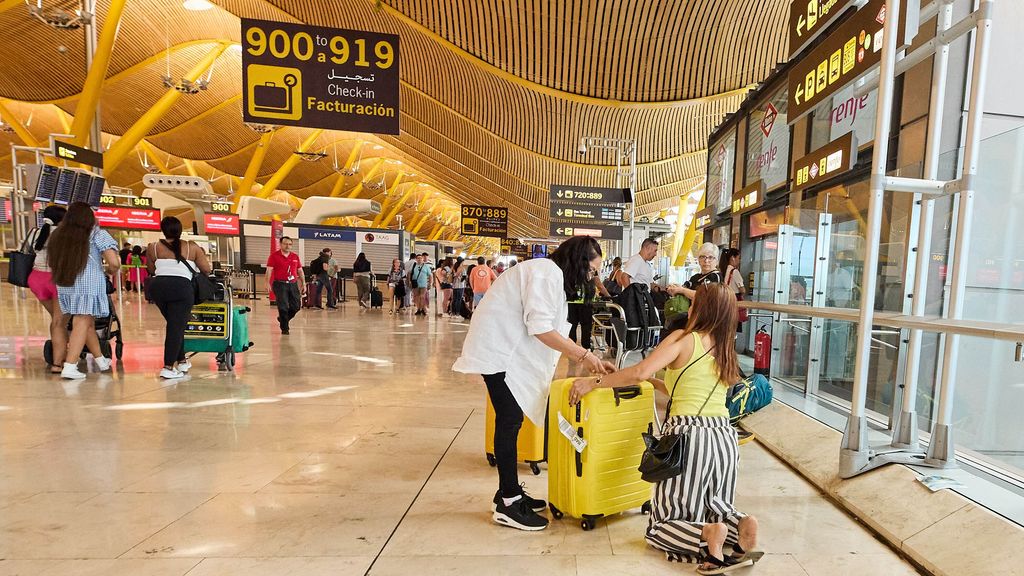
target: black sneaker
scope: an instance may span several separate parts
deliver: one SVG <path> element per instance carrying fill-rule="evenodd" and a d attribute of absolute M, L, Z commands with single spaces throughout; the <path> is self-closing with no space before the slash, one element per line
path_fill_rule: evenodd
<path fill-rule="evenodd" d="M 522 494 L 523 499 L 531 510 L 538 513 L 544 511 L 547 507 L 547 503 L 543 500 L 536 499 L 531 497 L 524 491 Z M 494 506 L 492 510 L 497 508 L 497 506 L 503 502 L 499 489 L 496 493 L 493 499 Z"/>
<path fill-rule="evenodd" d="M 548 525 L 549 521 L 532 510 L 525 498 L 520 498 L 507 507 L 502 500 L 498 503 L 492 517 L 494 522 L 498 524 L 526 531 L 539 531 L 545 529 Z"/>

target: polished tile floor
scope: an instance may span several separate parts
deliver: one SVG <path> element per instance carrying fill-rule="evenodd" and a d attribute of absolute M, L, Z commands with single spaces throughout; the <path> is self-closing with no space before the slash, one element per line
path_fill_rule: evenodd
<path fill-rule="evenodd" d="M 490 524 L 489 502 L 497 480 L 483 456 L 483 388 L 479 380 L 449 371 L 468 326 L 458 321 L 392 316 L 347 305 L 340 311 L 302 311 L 287 338 L 277 333 L 267 302 L 256 301 L 251 319 L 254 348 L 241 356 L 235 375 L 218 373 L 210 355 L 200 356 L 190 380 L 172 383 L 158 381 L 163 324 L 156 310 L 129 296 L 120 309 L 127 341 L 125 358 L 112 375 L 92 374 L 82 383 L 67 383 L 45 373 L 41 356 L 46 320 L 36 302 L 3 284 L 0 299 L 0 576 L 43 575 L 221 576 L 390 574 L 675 574 L 692 572 L 692 567 L 669 564 L 642 542 L 646 517 L 632 512 L 600 522 L 596 530 L 584 533 L 574 521 L 554 522 L 547 531 L 527 534 Z M 742 447 L 739 506 L 760 517 L 766 559 L 749 573 L 792 576 L 897 575 L 917 573 L 879 541 L 756 443 Z M 534 478 L 523 468 L 528 489 L 542 497 L 546 491 L 545 472 Z"/>

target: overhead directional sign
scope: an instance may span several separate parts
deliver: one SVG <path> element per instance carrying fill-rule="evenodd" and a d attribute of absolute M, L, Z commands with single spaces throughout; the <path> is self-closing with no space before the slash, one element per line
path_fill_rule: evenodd
<path fill-rule="evenodd" d="M 550 188 L 550 200 L 555 201 L 561 200 L 565 201 L 594 203 L 593 202 L 628 205 L 632 200 L 630 188 L 608 188 L 566 185 L 558 185 L 552 184 Z"/>
<path fill-rule="evenodd" d="M 792 124 L 812 110 L 821 102 L 880 63 L 883 43 L 883 29 L 887 17 L 886 0 L 870 0 L 867 4 L 842 23 L 815 48 L 792 67 L 788 75 L 789 108 L 787 121 Z M 901 18 L 898 26 L 897 49 L 904 47 L 911 42 L 919 24 L 919 0 L 908 0 L 901 3 Z"/>
<path fill-rule="evenodd" d="M 621 206 L 613 205 L 592 205 L 590 203 L 553 201 L 550 204 L 550 214 L 551 218 L 566 219 L 591 220 L 610 222 L 617 222 L 624 220 L 624 210 Z"/>
<path fill-rule="evenodd" d="M 856 3 L 856 0 L 792 0 L 790 4 L 789 53 L 789 60 L 796 55 L 842 14 Z"/>
<path fill-rule="evenodd" d="M 92 150 L 63 142 L 58 140 L 54 140 L 54 155 L 61 159 L 75 162 L 103 169 L 103 154 Z"/>
<path fill-rule="evenodd" d="M 568 237 L 577 236 L 591 236 L 598 239 L 607 240 L 621 240 L 623 237 L 623 228 L 621 225 L 611 224 L 575 223 L 559 222 L 551 221 L 549 232 L 552 236 Z"/>
<path fill-rule="evenodd" d="M 395 35 L 242 18 L 243 119 L 247 122 L 399 135 L 399 37 Z"/>
<path fill-rule="evenodd" d="M 508 212 L 507 208 L 499 207 L 472 205 L 461 205 L 461 230 L 463 235 L 503 238 L 507 237 L 507 222 Z"/>
<path fill-rule="evenodd" d="M 855 135 L 851 132 L 835 140 L 799 159 L 793 165 L 793 192 L 828 181 L 850 170 L 856 164 L 857 154 L 857 141 Z"/>

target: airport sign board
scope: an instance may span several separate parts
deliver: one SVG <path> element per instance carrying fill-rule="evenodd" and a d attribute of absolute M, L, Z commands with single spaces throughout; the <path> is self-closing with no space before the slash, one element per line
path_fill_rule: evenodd
<path fill-rule="evenodd" d="M 504 207 L 473 205 L 461 205 L 461 234 L 469 236 L 477 236 L 501 238 L 507 237 L 508 229 L 508 209 Z"/>
<path fill-rule="evenodd" d="M 851 132 L 836 139 L 822 147 L 799 159 L 794 163 L 792 188 L 794 192 L 828 181 L 852 169 L 857 160 L 857 141 L 855 135 Z"/>
<path fill-rule="evenodd" d="M 740 214 L 758 207 L 763 204 L 765 193 L 765 187 L 762 180 L 759 180 L 734 193 L 731 209 L 731 214 Z"/>
<path fill-rule="evenodd" d="M 396 135 L 399 135 L 399 39 L 397 35 L 251 19 L 241 19 L 242 54 L 243 118 L 245 122 Z"/>
<path fill-rule="evenodd" d="M 791 68 L 788 75 L 788 89 L 789 107 L 787 120 L 791 125 L 833 94 L 870 70 L 880 62 L 884 36 L 883 32 L 887 14 L 886 0 L 871 0 L 826 36 L 824 40 Z M 907 46 L 916 33 L 919 23 L 919 0 L 908 0 L 901 4 L 901 17 L 897 29 L 897 49 Z"/>
<path fill-rule="evenodd" d="M 694 228 L 699 230 L 712 224 L 716 215 L 716 210 L 714 206 L 709 206 L 695 213 L 694 218 Z"/>
<path fill-rule="evenodd" d="M 585 236 L 591 236 L 597 239 L 606 240 L 621 240 L 623 237 L 623 226 L 616 224 L 597 224 L 589 222 L 562 222 L 550 221 L 549 230 L 550 235 L 560 237 Z"/>
<path fill-rule="evenodd" d="M 575 202 L 588 204 L 595 203 L 602 203 L 624 205 L 632 202 L 632 196 L 629 188 L 608 188 L 554 184 L 550 186 L 549 197 L 550 201 L 558 201 Z"/>
<path fill-rule="evenodd" d="M 551 201 L 549 214 L 551 218 L 564 219 L 590 220 L 604 222 L 620 222 L 624 220 L 624 208 L 620 205 L 603 205 L 577 202 Z"/>
<path fill-rule="evenodd" d="M 856 4 L 856 0 L 792 0 L 790 4 L 789 33 L 789 59 L 792 59 L 817 37 L 833 22 L 848 9 Z"/>
<path fill-rule="evenodd" d="M 101 169 L 103 168 L 103 154 L 86 148 L 77 146 L 64 142 L 58 140 L 54 140 L 54 155 L 61 159 L 91 166 Z"/>

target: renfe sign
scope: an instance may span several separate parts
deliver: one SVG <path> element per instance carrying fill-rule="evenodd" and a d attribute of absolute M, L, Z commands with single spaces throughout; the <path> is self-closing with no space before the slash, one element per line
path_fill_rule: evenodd
<path fill-rule="evenodd" d="M 161 210 L 155 209 L 108 206 L 101 206 L 95 209 L 95 217 L 101 227 L 131 230 L 141 230 L 160 231 Z"/>
<path fill-rule="evenodd" d="M 240 221 L 238 215 L 217 213 L 204 213 L 204 229 L 206 234 L 213 235 L 230 235 L 235 236 L 239 235 L 240 229 Z"/>

